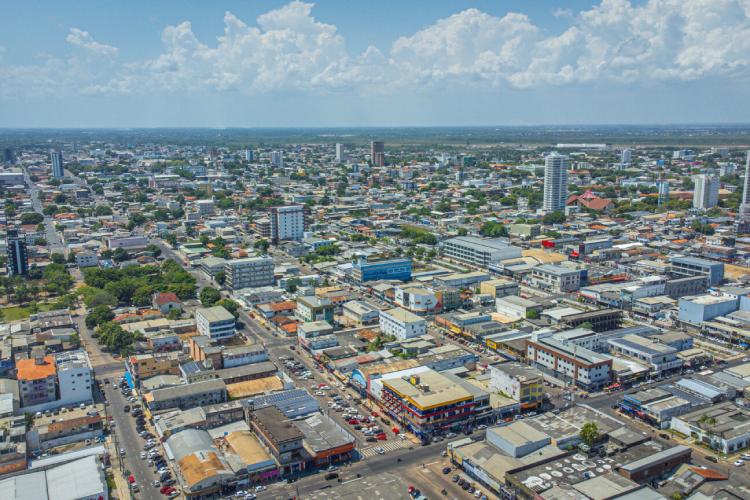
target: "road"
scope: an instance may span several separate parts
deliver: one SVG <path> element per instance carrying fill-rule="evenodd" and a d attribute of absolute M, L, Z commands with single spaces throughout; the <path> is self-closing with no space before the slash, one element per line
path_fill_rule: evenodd
<path fill-rule="evenodd" d="M 54 227 L 54 222 L 52 218 L 48 216 L 44 216 L 45 234 L 45 238 L 47 241 L 50 254 L 55 252 L 65 254 L 65 248 L 57 232 Z M 42 204 L 38 196 L 39 191 L 36 187 L 36 185 L 31 179 L 28 171 L 24 169 L 24 176 L 28 189 L 34 211 L 42 215 L 43 211 Z"/>

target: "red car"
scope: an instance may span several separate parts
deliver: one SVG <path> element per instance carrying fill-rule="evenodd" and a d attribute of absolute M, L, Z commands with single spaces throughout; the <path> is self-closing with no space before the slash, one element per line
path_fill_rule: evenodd
<path fill-rule="evenodd" d="M 135 479 L 133 475 L 129 475 L 131 476 L 128 476 L 128 482 L 131 484 L 135 483 Z"/>
<path fill-rule="evenodd" d="M 373 411 L 372 413 L 371 411 L 371 416 L 376 417 L 378 417 L 379 416 L 377 412 Z"/>
<path fill-rule="evenodd" d="M 355 425 L 359 424 L 359 421 L 356 419 L 352 419 L 347 422 L 351 425 Z"/>
<path fill-rule="evenodd" d="M 162 486 L 159 492 L 165 495 L 169 495 L 175 492 L 176 490 L 177 489 L 172 486 Z"/>
<path fill-rule="evenodd" d="M 376 434 L 376 439 L 379 440 L 383 441 L 387 440 L 387 438 L 386 434 L 382 433 L 377 435 Z"/>

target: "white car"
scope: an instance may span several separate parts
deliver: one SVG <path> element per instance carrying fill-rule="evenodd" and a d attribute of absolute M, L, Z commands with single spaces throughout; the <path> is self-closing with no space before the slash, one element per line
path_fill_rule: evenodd
<path fill-rule="evenodd" d="M 385 454 L 385 450 L 381 447 L 376 447 L 378 448 L 375 448 L 376 453 L 381 454 L 379 455 Z"/>
<path fill-rule="evenodd" d="M 737 467 L 743 466 L 745 462 L 742 460 L 738 460 L 734 462 L 734 465 Z"/>

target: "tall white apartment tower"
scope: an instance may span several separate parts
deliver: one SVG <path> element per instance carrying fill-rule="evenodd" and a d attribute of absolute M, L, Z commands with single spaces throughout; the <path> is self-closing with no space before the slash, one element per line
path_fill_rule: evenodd
<path fill-rule="evenodd" d="M 279 167 L 283 167 L 283 151 L 278 150 L 280 151 L 273 151 L 271 154 L 271 162 L 272 166 Z"/>
<path fill-rule="evenodd" d="M 623 149 L 621 153 L 621 163 L 624 164 L 630 164 L 631 162 L 631 158 L 632 154 L 630 149 Z"/>
<path fill-rule="evenodd" d="M 253 150 L 248 148 L 249 149 L 246 149 L 244 153 L 245 161 L 250 162 L 252 162 L 254 159 L 254 154 Z"/>
<path fill-rule="evenodd" d="M 744 185 L 740 208 L 740 212 L 742 216 L 750 217 L 750 150 L 748 150 L 746 154 L 746 161 L 744 177 Z"/>
<path fill-rule="evenodd" d="M 720 182 L 718 178 L 710 175 L 703 174 L 699 175 L 693 176 L 694 185 L 693 202 L 693 208 L 706 210 L 713 207 L 718 204 L 718 194 Z"/>
<path fill-rule="evenodd" d="M 59 179 L 64 177 L 63 160 L 61 151 L 51 150 L 50 155 L 52 166 L 52 173 L 53 177 Z"/>
<path fill-rule="evenodd" d="M 304 207 L 301 205 L 291 205 L 287 206 L 271 207 L 269 211 L 271 234 L 271 239 L 274 244 L 278 244 L 279 241 L 292 240 L 299 241 L 303 239 L 305 227 Z"/>
<path fill-rule="evenodd" d="M 567 181 L 568 157 L 557 153 L 553 152 L 546 157 L 545 162 L 543 209 L 546 212 L 553 212 L 565 209 L 567 198 Z"/>
<path fill-rule="evenodd" d="M 335 150 L 336 156 L 336 162 L 340 163 L 344 163 L 348 159 L 344 144 L 338 143 L 337 142 Z"/>

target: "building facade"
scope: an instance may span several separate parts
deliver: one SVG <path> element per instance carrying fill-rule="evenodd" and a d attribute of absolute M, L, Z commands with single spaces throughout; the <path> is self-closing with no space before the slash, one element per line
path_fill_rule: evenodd
<path fill-rule="evenodd" d="M 301 205 L 291 205 L 287 206 L 273 207 L 269 208 L 270 230 L 270 236 L 273 243 L 277 244 L 281 241 L 299 241 L 303 239 L 305 228 L 305 222 L 304 207 Z"/>
<path fill-rule="evenodd" d="M 266 286 L 274 284 L 274 263 L 272 258 L 268 257 L 252 257 L 227 261 L 225 265 L 226 285 L 233 290 Z"/>
<path fill-rule="evenodd" d="M 210 338 L 213 340 L 221 340 L 233 337 L 235 334 L 235 324 L 236 320 L 234 316 L 222 306 L 216 306 L 208 308 L 198 308 L 195 313 L 197 330 L 199 334 Z"/>
<path fill-rule="evenodd" d="M 546 212 L 553 212 L 565 209 L 567 198 L 567 183 L 568 157 L 554 152 L 548 155 L 545 159 L 544 192 L 543 197 L 543 210 Z"/>

